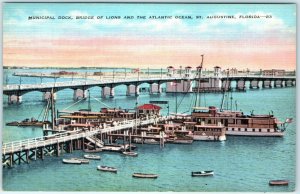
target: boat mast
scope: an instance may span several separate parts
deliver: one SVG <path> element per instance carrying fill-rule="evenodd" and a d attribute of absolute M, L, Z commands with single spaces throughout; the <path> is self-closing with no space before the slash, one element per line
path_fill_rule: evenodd
<path fill-rule="evenodd" d="M 88 111 L 91 111 L 90 96 L 90 91 L 88 89 Z"/>
<path fill-rule="evenodd" d="M 54 130 L 55 126 L 56 115 L 55 114 L 55 109 L 54 94 L 54 90 L 52 87 L 51 93 L 50 97 L 51 95 L 51 118 L 52 130 Z"/>
<path fill-rule="evenodd" d="M 202 59 L 200 66 L 197 67 L 198 79 L 198 84 L 196 96 L 195 102 L 195 106 L 193 107 L 197 107 L 198 97 L 198 96 L 200 92 L 200 88 L 201 82 L 200 83 L 201 78 L 201 74 L 203 63 L 203 61 L 204 55 L 201 55 Z M 199 107 L 200 105 L 200 96 L 199 98 Z"/>

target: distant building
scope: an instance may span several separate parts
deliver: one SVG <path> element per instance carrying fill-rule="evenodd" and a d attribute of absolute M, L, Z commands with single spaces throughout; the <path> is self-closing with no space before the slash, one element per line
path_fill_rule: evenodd
<path fill-rule="evenodd" d="M 285 76 L 285 70 L 273 69 L 271 70 L 264 70 L 262 71 L 262 75 L 267 76 Z"/>

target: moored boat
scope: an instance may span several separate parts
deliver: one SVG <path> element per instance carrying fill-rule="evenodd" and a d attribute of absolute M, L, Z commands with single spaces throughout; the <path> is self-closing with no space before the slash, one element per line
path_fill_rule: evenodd
<path fill-rule="evenodd" d="M 269 183 L 270 186 L 285 186 L 289 184 L 289 181 L 287 180 L 270 180 Z"/>
<path fill-rule="evenodd" d="M 84 157 L 86 159 L 99 160 L 101 159 L 101 157 L 97 155 L 85 154 Z"/>
<path fill-rule="evenodd" d="M 61 161 L 65 164 L 80 164 L 78 165 L 82 164 L 82 162 L 78 160 L 72 158 L 70 159 L 64 159 Z"/>
<path fill-rule="evenodd" d="M 88 164 L 89 162 L 89 160 L 88 159 L 76 158 L 70 158 L 70 160 L 72 160 L 77 161 L 75 160 L 79 161 L 83 164 Z"/>
<path fill-rule="evenodd" d="M 191 173 L 191 176 L 210 176 L 214 175 L 214 171 L 210 170 L 208 171 L 196 171 Z"/>
<path fill-rule="evenodd" d="M 151 174 L 139 173 L 135 173 L 131 176 L 138 178 L 155 178 L 153 179 L 158 178 L 159 175 L 155 174 Z"/>
<path fill-rule="evenodd" d="M 97 170 L 110 172 L 114 172 L 117 173 L 117 168 L 106 166 L 97 166 Z"/>
<path fill-rule="evenodd" d="M 129 152 L 126 151 L 121 153 L 125 154 L 123 155 L 130 156 L 137 156 L 138 154 L 139 153 L 129 151 Z"/>

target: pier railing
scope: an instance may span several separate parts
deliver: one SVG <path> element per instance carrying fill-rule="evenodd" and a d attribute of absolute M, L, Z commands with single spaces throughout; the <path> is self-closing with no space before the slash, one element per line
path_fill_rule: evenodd
<path fill-rule="evenodd" d="M 87 131 L 80 130 L 63 132 L 53 135 L 39 137 L 22 140 L 15 141 L 4 143 L 2 145 L 2 154 L 12 153 L 29 149 L 41 147 L 45 147 L 45 146 L 68 141 L 92 136 L 101 133 L 109 133 L 115 131 L 122 130 L 128 128 L 132 128 L 136 126 L 154 124 L 171 119 L 172 116 L 162 116 L 160 117 L 151 117 L 145 120 L 140 119 L 134 120 L 125 120 L 120 122 L 113 126 L 107 126 L 103 128 L 96 127 L 91 129 Z"/>

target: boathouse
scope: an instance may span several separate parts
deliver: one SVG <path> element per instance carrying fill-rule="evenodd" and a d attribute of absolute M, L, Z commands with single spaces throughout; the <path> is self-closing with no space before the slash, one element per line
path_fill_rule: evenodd
<path fill-rule="evenodd" d="M 160 113 L 161 107 L 153 104 L 144 104 L 144 105 L 137 107 L 139 115 L 159 115 Z"/>

